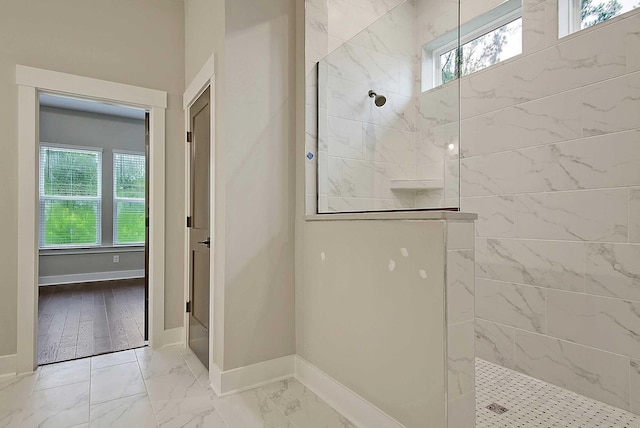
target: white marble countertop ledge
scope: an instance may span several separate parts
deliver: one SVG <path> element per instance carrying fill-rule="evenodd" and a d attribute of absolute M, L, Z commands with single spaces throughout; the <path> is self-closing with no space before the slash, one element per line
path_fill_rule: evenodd
<path fill-rule="evenodd" d="M 477 220 L 477 213 L 467 213 L 455 211 L 397 211 L 395 212 L 370 212 L 323 214 L 309 215 L 305 216 L 305 221 L 325 221 L 348 220 L 443 220 L 470 221 Z"/>

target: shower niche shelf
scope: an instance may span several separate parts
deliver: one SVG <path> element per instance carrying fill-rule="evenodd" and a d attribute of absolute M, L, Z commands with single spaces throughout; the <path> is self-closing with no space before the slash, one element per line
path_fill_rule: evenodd
<path fill-rule="evenodd" d="M 390 190 L 423 190 L 442 189 L 444 186 L 444 180 L 412 179 L 398 179 L 394 180 L 390 180 Z"/>

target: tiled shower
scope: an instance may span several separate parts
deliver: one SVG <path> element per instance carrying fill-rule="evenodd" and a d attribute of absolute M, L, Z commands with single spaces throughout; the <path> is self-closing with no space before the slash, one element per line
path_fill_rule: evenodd
<path fill-rule="evenodd" d="M 582 29 L 567 12 L 577 0 L 522 0 L 515 9 L 512 1 L 490 0 L 306 0 L 307 141 L 307 213 L 356 211 L 459 208 L 464 212 L 477 213 L 475 249 L 475 357 L 640 415 L 640 9 L 626 1 L 604 22 Z M 483 32 L 477 17 L 496 17 L 501 9 L 521 17 L 521 53 L 443 85 L 431 84 L 429 45 L 453 32 Z M 387 96 L 388 104 L 378 109 L 366 95 L 370 88 Z M 402 187 L 402 182 L 420 182 L 428 188 Z"/>

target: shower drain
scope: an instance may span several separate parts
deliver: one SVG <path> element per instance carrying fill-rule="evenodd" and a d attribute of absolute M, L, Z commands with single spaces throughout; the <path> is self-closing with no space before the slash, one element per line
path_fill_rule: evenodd
<path fill-rule="evenodd" d="M 496 403 L 489 404 L 486 408 L 498 414 L 502 414 L 508 411 L 508 409 Z"/>

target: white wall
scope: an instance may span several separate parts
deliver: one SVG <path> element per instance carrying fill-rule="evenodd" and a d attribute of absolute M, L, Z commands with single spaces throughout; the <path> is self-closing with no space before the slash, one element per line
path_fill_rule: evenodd
<path fill-rule="evenodd" d="M 294 336 L 293 231 L 294 189 L 294 117 L 295 15 L 296 6 L 293 0 L 280 0 L 263 4 L 249 1 L 208 2 L 197 0 L 188 0 L 185 4 L 187 24 L 187 76 L 194 76 L 212 52 L 216 54 L 216 207 L 216 222 L 213 238 L 215 248 L 214 323 L 214 359 L 223 371 L 295 353 Z"/>
<path fill-rule="evenodd" d="M 294 336 L 294 228 L 293 221 L 295 176 L 294 171 L 294 117 L 295 5 L 294 0 L 275 0 L 263 4 L 248 0 L 228 0 L 226 4 L 226 67 L 225 96 L 223 104 L 216 107 L 225 109 L 225 132 L 222 143 L 225 147 L 225 247 L 224 370 L 295 353 Z"/>
<path fill-rule="evenodd" d="M 3 3 L 3 12 L 0 16 L 0 94 L 0 128 L 3 132 L 0 168 L 5 183 L 16 183 L 18 175 L 17 166 L 17 93 L 15 82 L 15 65 L 20 64 L 167 91 L 169 95 L 169 107 L 167 111 L 167 166 L 166 195 L 169 207 L 182 202 L 184 185 L 183 120 L 181 97 L 184 87 L 184 23 L 182 2 L 171 0 L 142 0 L 138 1 L 116 0 L 107 2 L 70 0 L 62 2 L 8 0 Z M 0 355 L 16 353 L 16 333 L 17 263 L 15 249 L 17 245 L 17 187 L 13 185 L 0 186 L 0 234 L 3 238 L 0 251 Z M 183 316 L 182 296 L 184 219 L 181 211 L 169 209 L 166 213 L 166 251 L 165 270 L 166 289 L 165 328 L 181 327 Z"/>

